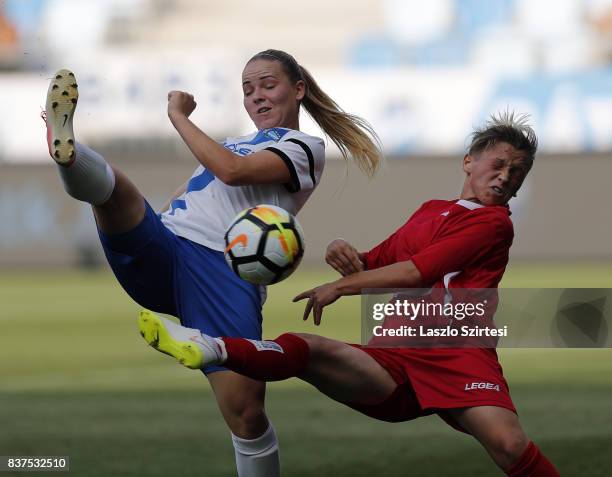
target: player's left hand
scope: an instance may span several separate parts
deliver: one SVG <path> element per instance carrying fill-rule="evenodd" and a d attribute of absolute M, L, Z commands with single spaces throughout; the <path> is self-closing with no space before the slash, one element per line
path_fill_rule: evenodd
<path fill-rule="evenodd" d="M 314 324 L 317 326 L 320 325 L 322 315 L 323 307 L 335 302 L 341 295 L 335 283 L 328 283 L 301 293 L 294 298 L 292 302 L 296 302 L 308 298 L 308 299 L 302 320 L 307 320 L 311 310 L 313 313 Z"/>
<path fill-rule="evenodd" d="M 194 96 L 186 92 L 180 91 L 170 91 L 168 94 L 168 114 L 171 118 L 175 114 L 183 115 L 187 117 L 193 112 L 197 105 L 194 99 Z"/>

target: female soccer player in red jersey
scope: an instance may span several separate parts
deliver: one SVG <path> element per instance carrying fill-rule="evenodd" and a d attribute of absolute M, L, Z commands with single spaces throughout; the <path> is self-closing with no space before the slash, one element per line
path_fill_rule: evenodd
<path fill-rule="evenodd" d="M 257 130 L 246 136 L 228 138 L 221 144 L 210 138 L 188 118 L 196 106 L 193 96 L 185 92 L 173 91 L 168 94 L 167 113 L 171 122 L 200 164 L 194 173 L 159 215 L 154 212 L 136 186 L 118 169 L 109 165 L 101 155 L 76 141 L 72 123 L 78 97 L 78 88 L 74 73 L 61 69 L 52 80 L 47 93 L 46 116 L 49 153 L 56 162 L 66 191 L 74 198 L 92 204 L 104 252 L 119 282 L 130 296 L 143 307 L 180 317 L 182 323 L 210 334 L 262 339 L 262 289 L 240 279 L 227 267 L 224 257 L 224 234 L 235 215 L 247 208 L 263 203 L 278 205 L 296 215 L 320 182 L 325 160 L 323 140 L 300 131 L 299 115 L 302 105 L 347 158 L 353 158 L 365 173 L 373 174 L 380 159 L 375 133 L 364 121 L 343 111 L 317 84 L 309 72 L 290 55 L 280 50 L 267 50 L 257 54 L 248 61 L 242 73 L 243 104 Z M 216 364 L 203 369 L 211 384 L 220 409 L 231 430 L 239 476 L 250 477 L 279 475 L 278 445 L 275 433 L 264 412 L 265 383 L 254 381 Z"/>
<path fill-rule="evenodd" d="M 348 344 L 311 334 L 285 334 L 272 341 L 254 341 L 232 338 L 213 338 L 143 312 L 158 332 L 153 342 L 148 328 L 150 344 L 177 357 L 183 363 L 193 367 L 215 362 L 255 379 L 268 381 L 299 377 L 334 399 L 376 419 L 398 422 L 436 413 L 453 426 L 474 436 L 483 446 L 498 466 L 509 476 L 559 476 L 557 470 L 528 438 L 520 424 L 494 348 L 381 348 Z M 537 136 L 525 122 L 508 113 L 491 119 L 484 128 L 474 132 L 471 144 L 463 162 L 465 180 L 460 200 L 435 200 L 424 203 L 402 227 L 369 252 L 361 253 L 343 239 L 329 244 L 325 260 L 344 277 L 298 295 L 295 300 L 308 299 L 303 319 L 312 312 L 315 324 L 320 324 L 324 308 L 342 296 L 360 294 L 363 289 L 384 288 L 457 288 L 470 289 L 497 288 L 506 267 L 513 234 L 507 203 L 519 190 L 533 163 L 537 147 Z"/>

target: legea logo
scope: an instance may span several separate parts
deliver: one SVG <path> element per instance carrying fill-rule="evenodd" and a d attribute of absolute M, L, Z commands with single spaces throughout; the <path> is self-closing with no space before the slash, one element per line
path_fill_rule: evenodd
<path fill-rule="evenodd" d="M 482 389 L 500 391 L 500 388 L 498 384 L 489 383 L 483 382 L 474 382 L 472 383 L 466 383 L 465 388 L 466 391 L 474 390 L 478 389 L 478 390 Z"/>

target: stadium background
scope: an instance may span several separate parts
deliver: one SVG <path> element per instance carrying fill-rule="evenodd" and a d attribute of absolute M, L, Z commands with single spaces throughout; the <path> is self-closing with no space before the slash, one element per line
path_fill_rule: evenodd
<path fill-rule="evenodd" d="M 369 182 L 331 156 L 320 188 L 300 216 L 307 235 L 307 259 L 293 278 L 272 288 L 265 310 L 266 337 L 290 330 L 316 332 L 346 340 L 359 340 L 359 299 L 345 298 L 330 308 L 321 329 L 300 321 L 302 306 L 289 303 L 293 295 L 335 276 L 322 266 L 324 244 L 340 235 L 365 248 L 376 244 L 425 199 L 455 197 L 462 183 L 460 164 L 468 133 L 491 112 L 511 108 L 530 113 L 542 145 L 535 169 L 512 208 L 517 234 L 504 287 L 612 287 L 612 264 L 609 178 L 612 174 L 612 0 L 406 0 L 260 3 L 248 1 L 126 0 L 5 0 L 0 3 L 0 101 L 4 112 L 0 133 L 0 455 L 71 455 L 73 475 L 232 475 L 232 448 L 205 380 L 146 349 L 135 329 L 136 307 L 118 287 L 101 258 L 90 210 L 66 197 L 46 154 L 41 110 L 49 76 L 60 66 L 76 71 L 82 95 L 77 114 L 77 135 L 123 167 L 156 207 L 190 174 L 195 164 L 165 118 L 165 94 L 170 88 L 193 91 L 199 104 L 194 120 L 216 138 L 244 133 L 251 127 L 241 105 L 240 72 L 245 60 L 256 51 L 272 47 L 290 51 L 343 107 L 370 120 L 383 139 L 388 162 L 377 178 Z M 385 472 L 419 476 L 499 474 L 478 445 L 432 418 L 396 426 L 371 421 L 332 402 L 296 380 L 270 386 L 268 409 L 280 434 L 284 475 L 367 475 Z M 501 350 L 501 358 L 526 430 L 567 475 L 606 476 L 612 466 L 612 356 L 609 350 Z M 304 129 L 317 133 L 313 123 L 304 117 Z"/>

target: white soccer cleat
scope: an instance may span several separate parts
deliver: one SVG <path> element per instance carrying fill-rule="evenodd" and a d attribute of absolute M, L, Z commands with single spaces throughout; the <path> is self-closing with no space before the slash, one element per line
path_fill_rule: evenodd
<path fill-rule="evenodd" d="M 142 310 L 139 316 L 139 323 L 140 333 L 148 344 L 161 352 L 172 356 L 185 366 L 192 369 L 200 369 L 208 365 L 219 364 L 225 361 L 226 355 L 222 340 L 213 338 L 200 332 L 200 330 L 184 327 L 166 318 L 158 316 L 147 310 Z"/>
<path fill-rule="evenodd" d="M 76 154 L 73 127 L 73 118 L 78 99 L 78 87 L 74 74 L 65 68 L 57 72 L 51 81 L 47 94 L 44 118 L 47 125 L 47 140 L 50 156 L 59 164 L 65 166 L 69 165 L 74 161 Z"/>

